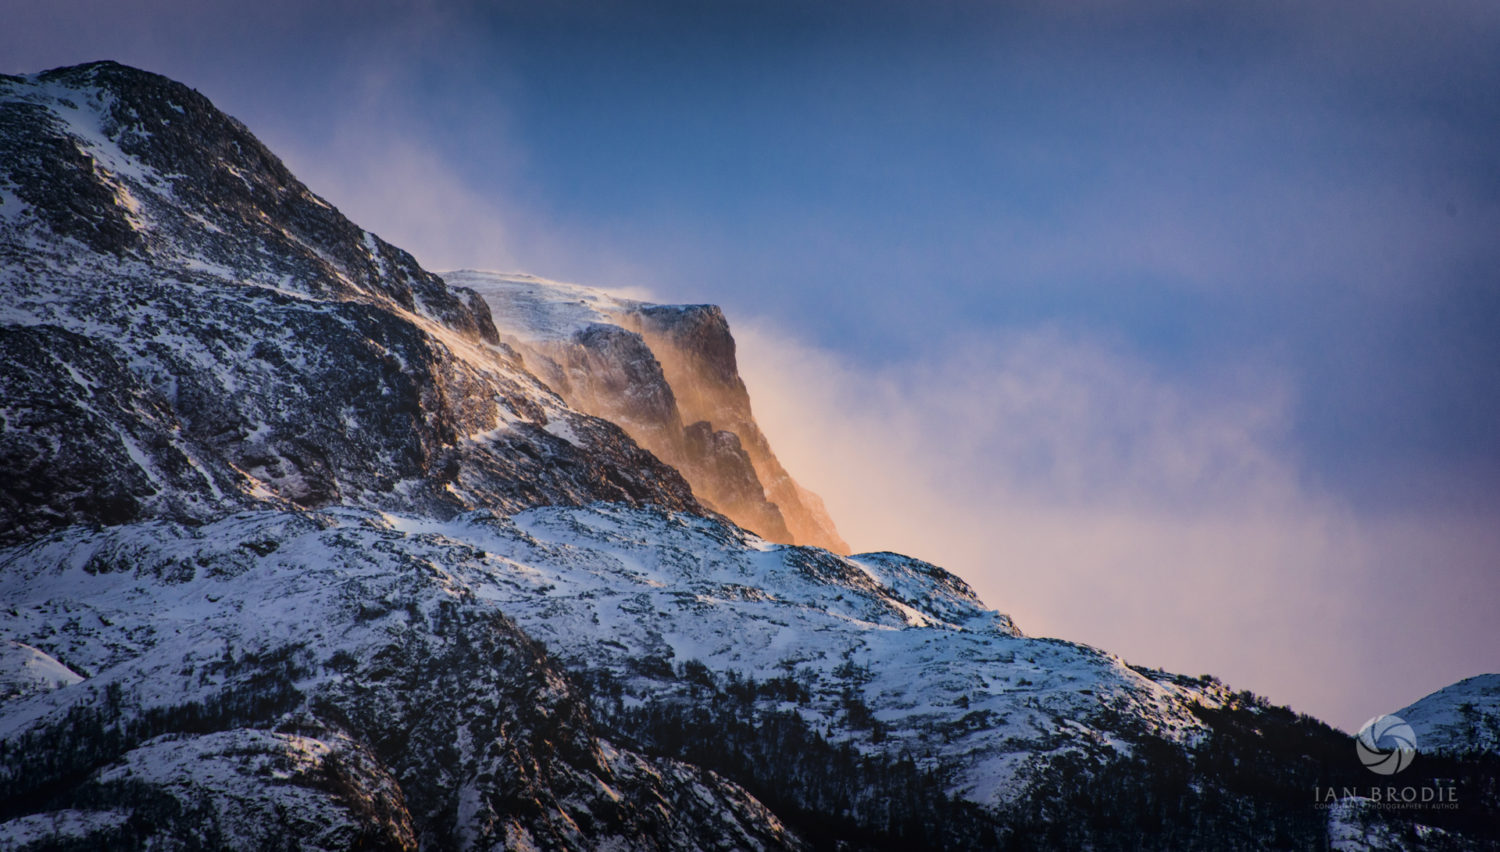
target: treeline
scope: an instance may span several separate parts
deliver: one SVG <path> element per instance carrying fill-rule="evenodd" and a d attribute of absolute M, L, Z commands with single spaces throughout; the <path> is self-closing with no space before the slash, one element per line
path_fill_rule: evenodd
<path fill-rule="evenodd" d="M 1328 844 L 1328 812 L 1317 791 L 1332 788 L 1456 786 L 1460 808 L 1380 811 L 1378 819 L 1412 849 L 1500 849 L 1500 757 L 1476 754 L 1463 759 L 1420 754 L 1415 765 L 1394 779 L 1369 773 L 1357 761 L 1350 736 L 1314 719 L 1241 692 L 1225 707 L 1194 706 L 1194 712 L 1206 725 L 1209 735 L 1189 749 L 1151 736 L 1131 737 L 1129 757 L 1109 759 L 1069 752 L 1052 759 L 1028 794 L 1008 817 L 1007 849 L 1089 848 L 1099 850 L 1200 849 L 1324 850 Z M 1417 825 L 1437 827 L 1447 834 L 1418 831 Z"/>
<path fill-rule="evenodd" d="M 169 733 L 201 734 L 245 726 L 276 717 L 296 707 L 303 699 L 293 684 L 302 672 L 295 660 L 299 647 L 287 646 L 261 654 L 247 653 L 236 659 L 229 656 L 211 665 L 227 679 L 224 687 L 210 697 L 167 707 L 140 708 L 117 680 L 92 691 L 93 699 L 77 701 L 53 723 L 36 727 L 13 740 L 0 740 L 0 821 L 31 813 L 71 806 L 72 795 L 94 770 L 111 762 L 146 740 Z"/>
<path fill-rule="evenodd" d="M 680 700 L 658 700 L 636 707 L 626 702 L 623 684 L 608 672 L 594 671 L 579 676 L 590 696 L 598 727 L 643 753 L 679 759 L 716 772 L 745 787 L 795 831 L 819 849 L 994 849 L 1002 842 L 1000 826 L 978 806 L 946 795 L 943 775 L 921 767 L 908 755 L 868 756 L 848 742 L 833 744 L 785 703 L 804 704 L 811 700 L 807 688 L 792 677 L 778 677 L 762 681 L 732 673 L 719 676 L 694 660 L 676 668 L 675 674 L 688 693 Z M 849 713 L 870 728 L 868 708 L 851 700 L 844 708 Z"/>

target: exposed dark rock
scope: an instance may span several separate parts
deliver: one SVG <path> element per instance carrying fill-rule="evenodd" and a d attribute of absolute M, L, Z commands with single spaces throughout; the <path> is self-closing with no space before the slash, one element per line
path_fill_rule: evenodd
<path fill-rule="evenodd" d="M 9 143 L 4 150 L 7 175 L 17 197 L 35 210 L 54 234 L 75 239 L 94 251 L 119 255 L 142 244 L 140 236 L 131 226 L 109 186 L 97 178 L 95 160 L 69 140 L 58 117 L 38 104 L 0 101 L 0 135 Z"/>
<path fill-rule="evenodd" d="M 123 523 L 149 513 L 201 519 L 236 502 L 234 495 L 240 494 L 244 478 L 209 447 L 183 432 L 169 402 L 130 371 L 111 345 L 52 326 L 30 327 L 0 326 L 0 399 L 4 399 L 4 423 L 0 435 L 0 469 L 7 480 L 0 494 L 1 541 L 20 541 L 59 526 L 83 522 Z"/>
<path fill-rule="evenodd" d="M 339 502 L 446 513 L 481 506 L 512 510 L 533 505 L 613 500 L 701 511 L 685 480 L 611 424 L 577 413 L 525 370 L 514 352 L 501 345 L 485 301 L 421 269 L 410 256 L 358 228 L 301 184 L 243 126 L 179 83 L 112 63 L 100 63 L 0 81 L 0 198 L 12 198 L 0 211 L 0 319 L 9 356 L 0 365 L 8 425 L 0 444 L 0 542 L 14 542 L 70 522 L 120 523 L 142 517 L 197 518 L 258 502 L 316 507 Z"/>

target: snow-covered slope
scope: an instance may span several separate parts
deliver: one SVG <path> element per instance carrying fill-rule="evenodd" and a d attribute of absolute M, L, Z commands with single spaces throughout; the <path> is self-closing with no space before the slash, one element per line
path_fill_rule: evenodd
<path fill-rule="evenodd" d="M 1465 679 L 1429 695 L 1394 713 L 1411 725 L 1416 735 L 1419 753 L 1440 752 L 1458 754 L 1470 751 L 1482 751 L 1500 754 L 1500 674 L 1484 674 Z"/>
<path fill-rule="evenodd" d="M 666 848 L 796 847 L 799 836 L 905 838 L 915 846 L 974 848 L 1035 836 L 1037 846 L 1095 844 L 1155 825 L 1164 845 L 1279 848 L 1325 837 L 1325 816 L 1304 801 L 1311 784 L 1345 783 L 1330 765 L 1360 772 L 1346 738 L 1214 682 L 1140 670 L 1094 648 L 1024 636 L 947 571 L 893 553 L 849 556 L 766 542 L 718 520 L 660 510 L 603 505 L 536 508 L 508 516 L 479 510 L 446 521 L 352 509 L 244 512 L 203 526 L 154 521 L 90 531 L 76 527 L 0 553 L 0 633 L 18 637 L 87 679 L 5 703 L 0 730 L 0 839 L 91 832 L 113 844 L 187 831 L 207 844 L 255 848 L 270 830 L 324 849 L 367 843 L 445 848 L 478 846 L 592 848 L 611 838 Z"/>
<path fill-rule="evenodd" d="M 442 273 L 443 279 L 451 285 L 473 290 L 486 300 L 492 310 L 497 330 L 502 337 L 525 343 L 566 342 L 592 325 L 601 324 L 619 325 L 625 317 L 648 303 L 616 294 L 603 289 L 556 281 L 522 273 L 504 273 L 467 269 Z"/>
<path fill-rule="evenodd" d="M 31 835 L 56 814 L 65 832 L 81 820 L 116 844 L 187 839 L 212 847 L 256 849 L 283 835 L 314 848 L 347 849 L 363 843 L 383 846 L 596 848 L 614 838 L 676 849 L 781 847 L 797 845 L 775 817 L 737 786 L 701 769 L 620 749 L 595 735 L 585 702 L 538 646 L 492 603 L 493 588 L 526 574 L 468 544 L 406 536 L 380 515 L 343 511 L 333 514 L 249 513 L 195 528 L 160 522 L 60 534 L 0 555 L 0 633 L 27 636 L 88 675 L 86 680 L 4 704 L 0 735 L 0 841 Z M 133 814 L 129 822 L 110 822 L 120 810 Z"/>
<path fill-rule="evenodd" d="M 687 483 L 608 422 L 579 414 L 530 374 L 496 336 L 487 305 L 471 291 L 450 288 L 404 253 L 351 223 L 295 179 L 252 135 L 194 91 L 158 76 L 106 62 L 22 78 L 0 77 L 0 397 L 5 427 L 0 436 L 0 541 L 14 541 L 73 522 L 119 522 L 142 517 L 210 518 L 223 511 L 256 504 L 317 506 L 344 502 L 434 512 L 612 499 L 696 509 Z"/>
<path fill-rule="evenodd" d="M 815 549 L 768 545 L 711 522 L 641 510 L 598 506 L 585 509 L 538 509 L 516 515 L 510 523 L 489 520 L 461 525 L 416 524 L 409 529 L 420 537 L 453 538 L 529 569 L 482 592 L 561 658 L 580 669 L 609 673 L 623 690 L 622 699 L 660 704 L 688 694 L 677 669 L 697 663 L 712 673 L 762 681 L 786 679 L 797 685 L 796 707 L 836 744 L 847 741 L 872 752 L 917 755 L 931 767 L 953 770 L 953 792 L 982 805 L 997 805 L 1024 783 L 1023 766 L 1059 749 L 1127 747 L 1112 736 L 1117 725 L 1179 741 L 1200 727 L 1186 706 L 1189 701 L 1219 702 L 1219 697 L 1152 681 L 1114 658 L 1083 646 L 1021 637 L 1008 618 L 985 607 L 961 581 L 937 567 L 889 553 L 843 558 Z"/>
<path fill-rule="evenodd" d="M 533 509 L 509 519 L 486 511 L 443 522 L 348 510 L 320 513 L 249 512 L 197 528 L 162 522 L 61 533 L 0 555 L 0 631 L 25 638 L 89 678 L 10 703 L 0 721 L 5 799 L 20 802 L 63 775 L 84 775 L 77 797 L 136 803 L 112 797 L 120 777 L 213 813 L 214 830 L 245 839 L 278 805 L 323 815 L 297 831 L 332 825 L 328 848 L 355 836 L 361 810 L 378 815 L 380 837 L 415 835 L 435 842 L 524 830 L 563 842 L 579 808 L 596 809 L 622 786 L 637 786 L 622 808 L 681 795 L 685 783 L 716 802 L 713 826 L 736 826 L 748 840 L 781 842 L 776 821 L 740 791 L 708 774 L 636 756 L 593 738 L 586 706 L 527 633 L 573 669 L 606 678 L 618 689 L 603 712 L 682 703 L 716 678 L 771 685 L 745 704 L 750 716 L 791 709 L 829 743 L 885 759 L 914 758 L 923 770 L 940 770 L 953 794 L 995 810 L 1024 790 L 1031 770 L 1057 751 L 1109 753 L 1144 735 L 1181 743 L 1203 733 L 1187 702 L 1219 702 L 1224 695 L 1156 682 L 1091 648 L 1021 637 L 1006 618 L 982 606 L 962 582 L 930 565 L 885 553 L 845 560 L 822 551 L 768 544 L 716 521 L 646 509 L 598 507 Z M 537 821 L 521 822 L 501 803 L 520 789 L 537 799 Z M 256 779 L 270 775 L 291 789 L 287 796 L 254 793 Z M 347 775 L 340 796 L 321 791 L 331 763 Z M 57 749 L 41 755 L 27 746 L 45 740 Z"/>
<path fill-rule="evenodd" d="M 747 391 L 737 371 L 734 340 L 721 310 L 709 305 L 657 305 L 612 294 L 607 291 L 525 275 L 463 270 L 443 274 L 446 282 L 478 292 L 492 306 L 501 338 L 521 353 L 527 365 L 577 409 L 617 422 L 640 443 L 683 473 L 701 499 L 742 526 L 774 541 L 816 546 L 842 553 L 849 552 L 818 497 L 799 486 L 783 468 L 754 420 Z"/>
<path fill-rule="evenodd" d="M 0 639 L 0 702 L 23 698 L 80 682 L 82 677 L 44 652 L 23 643 L 8 639 Z"/>

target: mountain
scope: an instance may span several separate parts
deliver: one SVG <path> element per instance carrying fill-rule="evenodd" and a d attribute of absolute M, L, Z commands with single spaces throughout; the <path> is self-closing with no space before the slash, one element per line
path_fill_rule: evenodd
<path fill-rule="evenodd" d="M 1368 813 L 1359 801 L 1322 809 L 1309 791 L 1370 783 L 1346 734 L 1213 680 L 1140 668 L 1093 647 L 1026 635 L 947 570 L 896 553 L 849 554 L 814 497 L 795 486 L 755 426 L 726 318 L 716 307 L 651 305 L 543 279 L 467 271 L 438 276 L 345 218 L 296 180 L 246 129 L 180 83 L 110 62 L 0 80 L 0 791 L 0 848 L 455 849 L 1321 848 L 1367 836 L 1421 848 L 1494 848 L 1500 811 L 1495 755 L 1424 756 L 1401 783 L 1455 785 L 1465 809 Z"/>
<path fill-rule="evenodd" d="M 619 424 L 642 445 L 683 473 L 697 496 L 741 526 L 776 542 L 814 546 L 845 554 L 849 551 L 819 498 L 796 483 L 781 465 L 753 417 L 748 391 L 738 373 L 734 341 L 723 313 L 713 305 L 659 305 L 622 298 L 601 290 L 529 276 L 462 270 L 444 274 L 445 281 L 479 292 L 491 306 L 502 338 L 520 352 L 528 368 L 544 379 L 575 408 Z"/>
<path fill-rule="evenodd" d="M 1424 754 L 1436 752 L 1458 754 L 1474 751 L 1500 753 L 1500 674 L 1484 674 L 1462 680 L 1429 695 L 1394 713 L 1413 727 L 1419 752 Z"/>
<path fill-rule="evenodd" d="M 15 542 L 68 524 L 159 517 L 206 519 L 237 507 L 352 504 L 450 514 L 481 506 L 505 508 L 608 500 L 694 510 L 699 506 L 681 475 L 635 445 L 617 426 L 570 409 L 499 342 L 488 308 L 476 294 L 447 286 L 406 254 L 354 225 L 295 179 L 247 130 L 188 87 L 122 66 L 103 63 L 0 81 L 0 390 L 7 403 L 0 466 L 9 481 L 0 504 L 0 541 Z"/>
<path fill-rule="evenodd" d="M 1392 714 L 1410 727 L 1417 751 L 1413 761 L 1421 761 L 1424 777 L 1444 786 L 1443 778 L 1479 771 L 1489 776 L 1480 786 L 1492 791 L 1500 786 L 1500 674 L 1487 674 L 1468 678 L 1437 691 Z M 1329 844 L 1336 852 L 1358 852 L 1420 848 L 1495 848 L 1500 842 L 1491 837 L 1488 842 L 1481 840 L 1488 832 L 1471 828 L 1463 834 L 1392 819 L 1388 799 L 1395 798 L 1395 809 L 1410 806 L 1403 798 L 1410 788 L 1420 804 L 1422 788 L 1411 785 L 1406 771 L 1388 778 L 1384 786 L 1367 787 L 1365 794 L 1340 798 L 1329 810 Z M 1455 787 L 1454 798 L 1463 805 Z"/>

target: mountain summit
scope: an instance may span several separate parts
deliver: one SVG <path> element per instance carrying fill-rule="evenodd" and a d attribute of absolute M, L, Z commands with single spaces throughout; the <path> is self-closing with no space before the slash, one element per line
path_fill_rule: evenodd
<path fill-rule="evenodd" d="M 0 540 L 14 542 L 73 522 L 117 523 L 143 518 L 206 519 L 233 507 L 351 504 L 449 514 L 481 506 L 504 509 L 608 500 L 695 511 L 700 508 L 687 483 L 613 424 L 571 409 L 500 343 L 486 303 L 471 291 L 449 287 L 403 252 L 356 226 L 300 183 L 246 129 L 195 92 L 164 78 L 108 62 L 0 81 L 0 354 L 0 392 L 8 402 L 0 464 L 8 483 L 0 502 Z"/>
<path fill-rule="evenodd" d="M 753 421 L 725 316 L 715 307 L 649 305 L 543 279 L 463 271 L 440 277 L 346 218 L 296 180 L 244 127 L 184 85 L 108 62 L 0 80 L 0 848 L 447 849 L 1343 848 L 1376 840 L 1410 848 L 1493 848 L 1500 819 L 1494 752 L 1421 755 L 1401 784 L 1452 786 L 1464 809 L 1381 811 L 1353 792 L 1324 803 L 1312 791 L 1370 785 L 1348 735 L 1214 680 L 1147 669 L 1078 643 L 1028 636 L 943 568 L 894 553 L 849 554 L 817 500 L 787 476 Z M 1466 687 L 1430 715 L 1445 724 L 1492 717 L 1493 690 Z"/>
<path fill-rule="evenodd" d="M 502 338 L 522 353 L 526 365 L 579 410 L 619 423 L 635 440 L 685 475 L 699 498 L 740 525 L 773 541 L 814 546 L 845 554 L 849 551 L 819 498 L 797 484 L 781 465 L 752 415 L 749 395 L 738 372 L 734 340 L 722 311 L 713 305 L 658 305 L 617 297 L 605 291 L 528 276 L 464 270 L 444 274 L 444 280 L 478 292 L 490 303 Z"/>

